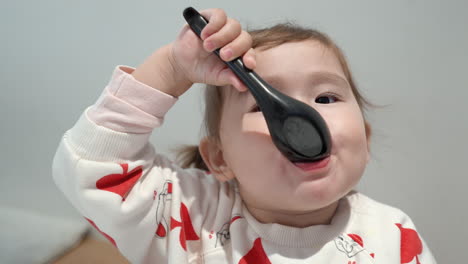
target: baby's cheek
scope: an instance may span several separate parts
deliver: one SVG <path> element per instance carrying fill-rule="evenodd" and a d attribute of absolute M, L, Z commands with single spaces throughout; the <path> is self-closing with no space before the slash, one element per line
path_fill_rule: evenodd
<path fill-rule="evenodd" d="M 262 113 L 261 112 L 258 112 L 254 113 L 245 114 L 242 120 L 242 132 L 252 132 L 259 133 L 267 135 L 269 135 L 269 131 L 266 122 Z"/>
<path fill-rule="evenodd" d="M 350 111 L 346 114 L 331 114 L 324 116 L 324 117 L 329 128 L 332 139 L 332 142 L 336 145 L 337 151 L 344 150 L 352 151 L 353 152 L 360 151 L 367 148 L 365 133 L 364 121 L 360 113 L 353 113 Z"/>

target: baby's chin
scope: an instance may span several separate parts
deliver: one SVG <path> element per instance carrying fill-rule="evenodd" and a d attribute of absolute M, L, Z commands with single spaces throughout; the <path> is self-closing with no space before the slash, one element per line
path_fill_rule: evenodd
<path fill-rule="evenodd" d="M 291 206 L 297 210 L 302 210 L 306 211 L 311 210 L 317 210 L 331 205 L 332 204 L 337 202 L 348 194 L 355 186 L 358 183 L 354 181 L 344 181 L 332 167 L 328 174 L 317 180 L 307 181 L 298 184 L 295 190 L 295 194 L 289 199 L 291 202 Z"/>

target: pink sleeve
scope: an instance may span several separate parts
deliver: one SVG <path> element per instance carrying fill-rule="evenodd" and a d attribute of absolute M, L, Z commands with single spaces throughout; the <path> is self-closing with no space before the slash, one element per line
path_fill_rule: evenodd
<path fill-rule="evenodd" d="M 164 117 L 167 112 L 176 102 L 177 98 L 162 92 L 138 81 L 131 75 L 134 69 L 130 67 L 121 65 L 116 67 L 108 84 L 95 104 L 88 109 L 86 113 L 89 119 L 98 125 L 120 132 L 139 134 L 149 133 L 155 128 L 162 124 Z"/>

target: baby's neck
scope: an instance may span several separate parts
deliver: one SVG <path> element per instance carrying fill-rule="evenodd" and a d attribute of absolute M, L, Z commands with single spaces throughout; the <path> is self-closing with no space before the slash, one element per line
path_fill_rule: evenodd
<path fill-rule="evenodd" d="M 326 225 L 330 224 L 334 216 L 339 203 L 339 200 L 327 206 L 317 210 L 300 212 L 286 211 L 273 211 L 252 207 L 246 204 L 246 206 L 252 216 L 256 218 L 258 222 L 265 223 L 275 223 L 287 226 L 302 228 L 317 225 Z"/>

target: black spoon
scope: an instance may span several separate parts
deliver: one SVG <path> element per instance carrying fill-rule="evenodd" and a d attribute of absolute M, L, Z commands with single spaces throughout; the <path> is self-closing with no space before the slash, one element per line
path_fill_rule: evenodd
<path fill-rule="evenodd" d="M 230 69 L 244 82 L 254 97 L 266 120 L 270 134 L 274 143 L 287 159 L 293 162 L 310 162 L 320 160 L 329 156 L 331 148 L 331 137 L 327 126 L 325 122 L 318 112 L 310 106 L 300 101 L 294 99 L 280 92 L 269 85 L 253 71 L 245 67 L 240 57 L 229 62 L 225 62 Z M 192 7 L 187 7 L 183 13 L 185 19 L 191 28 L 199 37 L 204 27 L 208 24 L 208 20 Z M 219 57 L 220 48 L 213 52 Z"/>

